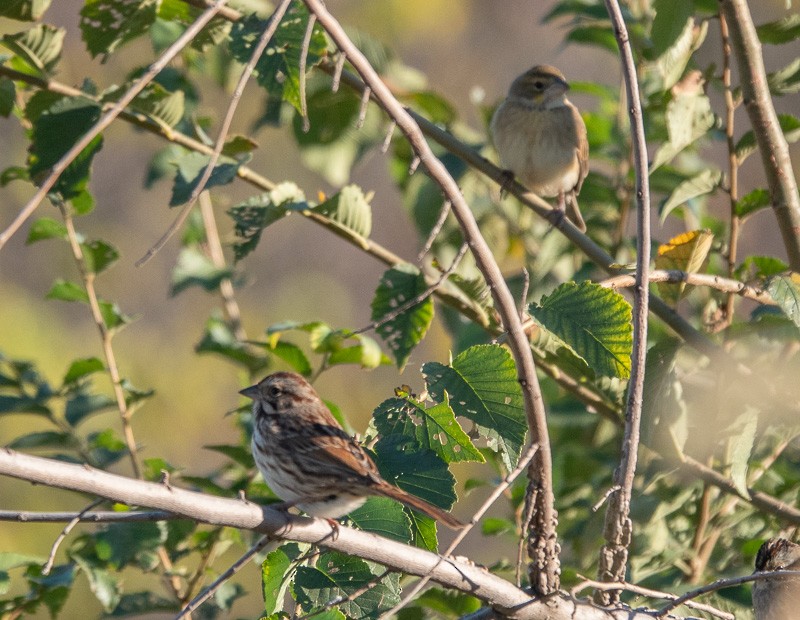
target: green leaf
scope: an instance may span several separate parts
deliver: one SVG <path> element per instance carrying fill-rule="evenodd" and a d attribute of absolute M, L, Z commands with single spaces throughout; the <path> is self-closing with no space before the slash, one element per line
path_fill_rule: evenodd
<path fill-rule="evenodd" d="M 778 96 L 788 94 L 792 94 L 800 91 L 800 58 L 797 58 L 785 67 L 775 72 L 770 73 L 766 76 L 771 94 Z"/>
<path fill-rule="evenodd" d="M 58 279 L 47 294 L 45 298 L 66 301 L 79 301 L 84 303 L 88 303 L 88 296 L 83 288 L 76 283 L 70 281 L 66 281 Z"/>
<path fill-rule="evenodd" d="M 457 498 L 455 491 L 455 478 L 448 469 L 447 464 L 432 451 L 418 448 L 414 443 L 413 439 L 396 435 L 390 435 L 379 439 L 375 445 L 376 463 L 384 479 L 412 494 L 444 509 L 450 509 Z"/>
<path fill-rule="evenodd" d="M 666 340 L 655 345 L 648 351 L 646 364 L 642 411 L 642 443 L 668 456 L 680 459 L 689 434 L 687 406 L 683 398 L 683 388 L 675 369 L 677 355 L 681 348 L 681 342 L 677 340 Z"/>
<path fill-rule="evenodd" d="M 139 0 L 132 2 L 121 0 L 87 0 L 80 12 L 81 16 L 80 25 L 82 36 L 91 55 L 95 57 L 101 54 L 106 58 L 120 46 L 145 34 L 155 21 L 158 0 Z"/>
<path fill-rule="evenodd" d="M 415 437 L 419 446 L 434 452 L 447 463 L 463 461 L 473 461 L 484 462 L 484 458 L 458 423 L 445 391 L 445 400 L 426 409 L 422 402 L 409 398 L 394 398 L 386 400 L 377 407 L 373 414 L 373 421 L 379 433 L 384 436 L 395 434 Z"/>
<path fill-rule="evenodd" d="M 167 531 L 165 522 L 144 522 L 140 523 L 127 523 L 111 524 L 96 534 L 96 551 L 101 560 L 105 560 L 116 569 L 120 569 L 130 564 L 134 563 L 143 568 L 147 569 L 152 567 L 154 553 L 166 540 Z"/>
<path fill-rule="evenodd" d="M 348 185 L 329 199 L 317 206 L 311 209 L 311 211 L 323 214 L 344 228 L 364 238 L 368 238 L 371 232 L 372 222 L 372 211 L 368 199 L 357 185 Z"/>
<path fill-rule="evenodd" d="M 788 270 L 788 265 L 779 259 L 769 256 L 748 256 L 736 270 L 735 277 L 741 280 L 749 280 L 759 278 L 768 278 L 772 276 L 777 275 Z"/>
<path fill-rule="evenodd" d="M 185 107 L 185 94 L 181 89 L 172 93 L 159 84 L 152 82 L 131 102 L 131 107 L 144 113 L 153 119 L 167 127 L 173 127 L 181 121 L 184 115 Z"/>
<path fill-rule="evenodd" d="M 665 117 L 669 140 L 655 152 L 650 168 L 650 174 L 662 165 L 671 161 L 680 152 L 699 138 L 707 133 L 716 123 L 716 118 L 713 112 L 709 98 L 703 93 L 702 84 L 694 89 L 683 89 L 676 93 L 668 103 Z"/>
<path fill-rule="evenodd" d="M 452 591 L 447 591 L 433 587 L 424 591 L 414 602 L 426 609 L 432 610 L 445 617 L 450 617 L 454 618 L 467 616 L 472 614 L 480 609 L 482 605 L 480 599 L 463 593 Z"/>
<path fill-rule="evenodd" d="M 94 240 L 80 245 L 83 251 L 85 267 L 89 273 L 99 274 L 105 270 L 119 258 L 119 254 L 118 250 L 106 242 L 99 240 Z"/>
<path fill-rule="evenodd" d="M 46 176 L 52 168 L 99 119 L 101 110 L 97 103 L 81 98 L 64 98 L 59 100 L 41 114 L 33 126 L 32 142 L 28 159 L 28 171 L 31 178 L 35 180 Z M 85 189 L 89 179 L 91 165 L 94 155 L 102 148 L 103 138 L 99 134 L 90 143 L 66 169 L 61 175 L 53 189 L 68 200 L 81 194 Z"/>
<path fill-rule="evenodd" d="M 618 47 L 616 39 L 610 26 L 582 26 L 574 28 L 567 34 L 566 41 L 572 43 L 588 45 L 599 47 L 614 54 L 618 53 Z"/>
<path fill-rule="evenodd" d="M 303 351 L 297 346 L 289 342 L 283 341 L 279 341 L 273 346 L 269 348 L 270 352 L 289 364 L 292 369 L 302 375 L 307 377 L 311 375 L 313 370 L 307 357 Z"/>
<path fill-rule="evenodd" d="M 411 539 L 410 520 L 402 505 L 388 498 L 382 497 L 370 497 L 365 504 L 350 513 L 348 517 L 359 529 L 372 532 L 390 539 L 408 543 Z"/>
<path fill-rule="evenodd" d="M 98 394 L 88 394 L 80 392 L 68 398 L 65 408 L 65 419 L 70 425 L 75 426 L 85 419 L 88 416 L 106 409 L 116 406 L 116 402 L 107 396 Z"/>
<path fill-rule="evenodd" d="M 679 184 L 660 207 L 660 221 L 663 223 L 670 212 L 677 207 L 682 205 L 697 197 L 704 196 L 712 192 L 719 186 L 722 179 L 722 175 L 721 171 L 708 168 L 691 178 Z"/>
<path fill-rule="evenodd" d="M 745 217 L 771 205 L 771 198 L 768 190 L 760 188 L 756 188 L 741 198 L 736 203 L 735 209 L 737 217 Z"/>
<path fill-rule="evenodd" d="M 751 406 L 745 405 L 744 410 L 726 431 L 729 436 L 729 454 L 730 476 L 738 491 L 746 498 L 750 497 L 747 481 L 748 462 L 754 446 L 758 423 L 758 410 Z"/>
<path fill-rule="evenodd" d="M 768 292 L 790 320 L 800 328 L 800 274 L 795 272 L 791 272 L 785 275 L 779 275 L 771 278 L 768 287 Z"/>
<path fill-rule="evenodd" d="M 5 0 L 0 5 L 0 15 L 19 21 L 38 21 L 50 5 L 51 0 Z"/>
<path fill-rule="evenodd" d="M 10 449 L 25 450 L 39 448 L 47 448 L 60 449 L 73 448 L 77 447 L 77 441 L 67 433 L 52 431 L 40 431 L 25 435 L 16 439 L 9 444 Z"/>
<path fill-rule="evenodd" d="M 282 183 L 275 187 L 272 191 L 250 198 L 230 209 L 228 213 L 234 221 L 236 234 L 242 241 L 235 243 L 233 247 L 236 261 L 240 260 L 254 250 L 258 243 L 263 229 L 287 215 L 292 210 L 303 210 L 308 208 L 303 192 L 293 183 Z"/>
<path fill-rule="evenodd" d="M 138 617 L 157 614 L 160 612 L 176 612 L 180 610 L 180 606 L 174 601 L 159 596 L 153 592 L 149 591 L 144 591 L 130 594 L 125 594 L 120 597 L 118 602 L 114 607 L 112 612 L 104 617 Z"/>
<path fill-rule="evenodd" d="M 226 323 L 219 318 L 213 317 L 207 321 L 205 332 L 200 342 L 196 345 L 195 350 L 199 353 L 215 353 L 223 356 L 246 368 L 251 373 L 255 373 L 265 368 L 269 362 L 265 356 L 257 353 L 245 343 L 239 341 Z"/>
<path fill-rule="evenodd" d="M 694 53 L 702 44 L 707 34 L 708 24 L 704 21 L 697 25 L 694 18 L 690 16 L 678 24 L 677 36 L 665 50 L 651 63 L 645 64 L 642 82 L 642 90 L 647 95 L 664 92 L 670 89 L 682 80 L 693 80 L 692 72 L 686 73 L 686 68 L 692 58 Z M 695 94 L 702 94 L 702 87 Z M 654 35 L 656 28 L 654 23 L 653 29 Z"/>
<path fill-rule="evenodd" d="M 780 44 L 792 41 L 800 37 L 800 13 L 792 13 L 779 20 L 762 24 L 755 29 L 761 42 L 767 44 Z"/>
<path fill-rule="evenodd" d="M 506 467 L 510 470 L 516 465 L 527 431 L 522 395 L 513 358 L 507 350 L 497 345 L 478 345 L 465 350 L 454 359 L 450 367 L 434 362 L 425 363 L 422 368 L 428 391 L 434 400 L 443 402 L 445 390 L 449 396 L 451 405 L 456 415 L 465 417 L 476 424 L 481 434 L 487 438 L 489 446 L 500 453 Z"/>
<path fill-rule="evenodd" d="M 31 244 L 38 241 L 57 238 L 60 239 L 67 239 L 67 230 L 63 223 L 47 217 L 43 217 L 36 220 L 31 226 L 28 237 L 25 244 Z"/>
<path fill-rule="evenodd" d="M 796 142 L 800 137 L 800 119 L 790 114 L 778 114 L 778 118 L 781 129 L 788 143 Z M 735 146 L 735 152 L 740 164 L 756 150 L 758 146 L 753 131 L 751 130 L 744 133 Z"/>
<path fill-rule="evenodd" d="M 106 612 L 111 612 L 117 606 L 120 601 L 121 588 L 118 581 L 105 567 L 103 563 L 99 562 L 94 558 L 87 558 L 77 554 L 71 554 L 70 557 L 87 576 L 91 590 Z"/>
<path fill-rule="evenodd" d="M 177 169 L 174 181 L 172 193 L 169 204 L 172 207 L 180 205 L 188 201 L 192 193 L 197 186 L 210 160 L 210 156 L 195 152 L 190 152 L 178 158 L 174 163 Z M 231 183 L 236 178 L 239 162 L 226 161 L 226 157 L 221 157 L 219 161 L 215 166 L 205 185 L 206 189 Z"/>
<path fill-rule="evenodd" d="M 357 345 L 346 347 L 342 347 L 332 352 L 328 359 L 328 365 L 347 364 L 359 364 L 362 368 L 373 369 L 381 365 L 391 364 L 391 360 L 381 351 L 380 347 L 376 341 L 368 337 L 361 334 L 354 334 L 349 337 L 358 341 Z"/>
<path fill-rule="evenodd" d="M 14 34 L 6 34 L 0 38 L 0 43 L 13 52 L 24 64 L 20 69 L 31 68 L 36 73 L 46 76 L 50 75 L 60 59 L 64 37 L 66 33 L 65 29 L 56 27 L 46 24 L 38 24 L 26 31 Z"/>
<path fill-rule="evenodd" d="M 255 71 L 257 82 L 268 92 L 270 100 L 287 101 L 299 111 L 301 107 L 299 85 L 300 69 L 300 57 L 309 18 L 308 8 L 301 3 L 293 3 L 285 15 L 265 51 L 257 62 Z M 260 36 L 267 27 L 268 21 L 250 15 L 234 23 L 231 33 L 230 50 L 235 59 L 242 63 L 247 63 Z M 327 40 L 318 22 L 314 27 L 307 51 L 306 67 L 308 71 L 320 61 L 327 51 Z"/>
<path fill-rule="evenodd" d="M 410 107 L 432 122 L 441 125 L 451 125 L 457 118 L 457 113 L 453 105 L 441 95 L 433 91 L 415 91 L 403 96 L 402 99 L 404 103 L 408 103 Z"/>
<path fill-rule="evenodd" d="M 309 612 L 324 606 L 329 600 L 341 598 L 346 599 L 338 608 L 349 618 L 355 620 L 376 618 L 399 602 L 399 575 L 395 573 L 389 575 L 362 594 L 349 601 L 348 595 L 358 592 L 374 579 L 376 574 L 364 560 L 334 552 L 328 552 L 320 556 L 315 567 L 299 567 L 296 573 L 294 587 L 297 601 Z"/>
<path fill-rule="evenodd" d="M 0 78 L 0 116 L 8 118 L 13 111 L 16 101 L 16 88 L 15 84 L 12 80 L 4 78 Z M 6 183 L 2 183 L 3 186 Z"/>
<path fill-rule="evenodd" d="M 528 309 L 532 316 L 546 328 L 572 347 L 597 374 L 625 379 L 630 376 L 632 343 L 631 306 L 620 294 L 608 288 L 587 281 L 580 284 L 567 282 L 556 288 L 551 295 L 543 297 L 540 305 L 531 304 Z"/>
<path fill-rule="evenodd" d="M 697 230 L 680 234 L 659 246 L 655 264 L 657 269 L 684 271 L 688 273 L 696 273 L 704 271 L 713 240 L 711 232 L 707 230 Z M 675 283 L 663 283 L 658 283 L 659 292 L 667 301 L 674 304 L 685 295 L 688 286 L 685 282 Z"/>
<path fill-rule="evenodd" d="M 79 380 L 93 373 L 103 371 L 105 367 L 104 363 L 99 359 L 95 357 L 84 358 L 73 361 L 63 379 L 63 385 L 67 385 L 75 383 Z"/>
<path fill-rule="evenodd" d="M 376 330 L 394 355 L 397 366 L 401 369 L 405 366 L 412 350 L 425 336 L 433 319 L 434 307 L 433 300 L 429 297 L 379 326 Z M 371 304 L 373 321 L 380 321 L 401 306 L 426 291 L 427 287 L 424 276 L 411 264 L 401 264 L 384 272 Z"/>
<path fill-rule="evenodd" d="M 684 31 L 687 21 L 693 22 L 693 0 L 654 0 L 653 7 L 655 14 L 651 28 L 652 52 L 654 56 L 659 56 L 674 44 Z"/>
<path fill-rule="evenodd" d="M 7 571 L 16 568 L 35 565 L 36 566 L 44 565 L 46 558 L 42 556 L 38 556 L 22 554 L 11 552 L 0 552 L 0 571 Z"/>
<path fill-rule="evenodd" d="M 282 610 L 284 606 L 284 597 L 289 581 L 289 570 L 301 552 L 297 544 L 286 544 L 267 554 L 262 564 L 262 590 L 265 603 L 265 612 L 268 616 Z"/>
<path fill-rule="evenodd" d="M 405 508 L 404 509 L 411 523 L 411 544 L 419 548 L 425 549 L 429 551 L 436 552 L 438 548 L 437 530 L 436 521 L 429 517 L 412 510 Z"/>
<path fill-rule="evenodd" d="M 189 287 L 197 286 L 209 292 L 217 291 L 222 281 L 231 277 L 233 271 L 228 267 L 217 268 L 205 254 L 193 247 L 184 247 L 179 254 L 178 261 L 172 273 L 171 295 L 175 296 Z"/>
<path fill-rule="evenodd" d="M 481 523 L 481 531 L 484 536 L 496 536 L 508 533 L 515 533 L 516 527 L 514 523 L 508 519 L 492 517 L 485 517 Z"/>

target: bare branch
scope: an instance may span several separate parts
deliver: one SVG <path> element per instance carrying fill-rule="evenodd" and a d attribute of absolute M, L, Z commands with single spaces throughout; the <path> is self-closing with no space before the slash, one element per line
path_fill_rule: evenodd
<path fill-rule="evenodd" d="M 638 454 L 647 344 L 649 296 L 648 291 L 650 252 L 650 209 L 648 160 L 636 68 L 626 26 L 617 0 L 606 0 L 605 4 L 615 31 L 621 58 L 631 127 L 633 157 L 636 181 L 637 233 L 636 283 L 634 288 L 632 365 L 626 405 L 625 426 L 620 462 L 614 474 L 614 484 L 620 489 L 611 494 L 606 514 L 604 533 L 606 543 L 601 551 L 598 572 L 602 581 L 624 581 L 633 525 L 630 515 L 630 504 Z M 619 591 L 612 591 L 599 597 L 606 604 L 619 602 Z"/>
<path fill-rule="evenodd" d="M 417 262 L 421 263 L 430 250 L 436 238 L 439 234 L 451 210 L 451 203 L 445 200 L 440 210 L 436 221 L 430 232 L 422 249 L 417 256 Z"/>
<path fill-rule="evenodd" d="M 104 500 L 100 499 L 93 502 L 75 516 L 63 529 L 52 545 L 50 553 L 46 562 L 42 570 L 42 575 L 48 575 L 52 569 L 57 551 L 61 543 L 76 525 L 80 522 L 84 515 L 103 502 Z"/>
<path fill-rule="evenodd" d="M 76 512 L 72 511 L 38 512 L 22 511 L 0 510 L 0 521 L 15 521 L 23 523 L 43 523 L 68 522 L 77 519 L 82 523 L 143 522 L 174 520 L 184 518 L 176 514 L 164 511 L 128 511 L 124 512 L 112 511 L 102 511 Z"/>
<path fill-rule="evenodd" d="M 189 44 L 200 31 L 224 6 L 227 0 L 217 0 L 207 8 L 177 40 L 165 50 L 159 58 L 131 86 L 106 114 L 101 117 L 94 126 L 81 137 L 53 166 L 50 173 L 42 183 L 35 195 L 31 198 L 8 228 L 0 234 L 0 250 L 8 240 L 26 221 L 53 187 L 60 176 L 78 155 L 90 144 L 92 140 L 111 124 L 125 108 L 167 65 L 185 46 Z"/>

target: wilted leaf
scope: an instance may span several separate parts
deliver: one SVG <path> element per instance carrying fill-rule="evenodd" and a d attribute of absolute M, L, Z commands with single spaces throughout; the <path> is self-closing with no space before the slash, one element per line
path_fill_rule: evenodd
<path fill-rule="evenodd" d="M 673 270 L 678 270 L 690 273 L 698 273 L 705 268 L 713 237 L 710 231 L 699 230 L 680 234 L 659 247 L 655 263 L 656 269 Z M 664 299 L 674 304 L 684 295 L 687 285 L 682 281 L 681 283 L 658 283 L 659 292 Z"/>

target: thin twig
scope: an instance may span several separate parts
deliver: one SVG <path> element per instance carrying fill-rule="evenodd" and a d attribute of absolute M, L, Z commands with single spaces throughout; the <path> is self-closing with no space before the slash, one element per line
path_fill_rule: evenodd
<path fill-rule="evenodd" d="M 262 536 L 258 541 L 211 584 L 190 602 L 175 616 L 175 620 L 179 620 L 190 614 L 207 600 L 229 579 L 242 569 L 252 557 L 262 550 L 272 539 L 268 536 Z"/>
<path fill-rule="evenodd" d="M 647 152 L 635 62 L 623 16 L 617 0 L 604 0 L 618 41 L 626 88 L 636 183 L 637 225 L 637 255 L 633 310 L 633 351 L 631 357 L 631 369 L 626 406 L 625 427 L 620 462 L 614 474 L 614 484 L 621 489 L 611 495 L 606 514 L 604 533 L 606 541 L 600 555 L 598 573 L 603 581 L 623 581 L 625 575 L 633 525 L 630 516 L 630 503 L 638 455 L 647 345 L 647 323 L 649 307 L 648 276 L 650 257 L 650 208 Z M 612 591 L 599 598 L 606 604 L 619 602 L 618 591 Z"/>
<path fill-rule="evenodd" d="M 56 553 L 61 543 L 71 531 L 81 520 L 85 514 L 89 512 L 95 507 L 105 501 L 104 499 L 98 499 L 90 504 L 73 518 L 67 524 L 51 546 L 51 550 L 47 560 L 41 572 L 44 575 L 49 575 L 55 560 Z"/>
<path fill-rule="evenodd" d="M 681 605 L 685 604 L 689 601 L 702 595 L 723 589 L 738 586 L 742 584 L 772 578 L 777 578 L 785 576 L 794 577 L 800 577 L 800 571 L 788 570 L 783 570 L 779 571 L 770 571 L 758 572 L 748 575 L 733 578 L 721 579 L 714 582 L 688 592 L 672 600 L 656 612 L 659 617 L 664 615 Z"/>
<path fill-rule="evenodd" d="M 193 189 L 188 201 L 181 209 L 179 214 L 164 234 L 135 264 L 140 267 L 150 260 L 167 242 L 180 227 L 186 219 L 200 194 L 204 190 L 224 147 L 234 116 L 245 87 L 261 56 L 271 40 L 292 0 L 282 0 L 271 17 L 268 25 L 257 42 L 250 59 L 243 69 L 237 84 L 233 92 L 212 153 L 197 184 Z"/>
<path fill-rule="evenodd" d="M 24 523 L 47 523 L 68 522 L 78 518 L 81 522 L 88 523 L 137 522 L 146 522 L 184 519 L 179 515 L 164 511 L 97 511 L 81 512 L 67 511 L 43 512 L 0 510 L 0 521 L 14 521 Z"/>
<path fill-rule="evenodd" d="M 308 132 L 310 128 L 310 124 L 308 116 L 306 92 L 306 81 L 307 59 L 310 43 L 316 21 L 316 16 L 310 13 L 300 52 L 299 73 L 299 84 L 300 112 L 302 120 L 302 128 L 304 133 Z"/>
<path fill-rule="evenodd" d="M 183 48 L 191 42 L 200 31 L 224 6 L 227 0 L 216 0 L 207 10 L 203 12 L 183 34 L 171 45 L 163 53 L 131 86 L 115 104 L 54 164 L 49 175 L 41 184 L 38 190 L 23 208 L 13 222 L 0 235 L 0 249 L 33 213 L 55 184 L 60 176 L 73 161 L 92 141 L 95 137 L 102 133 L 125 108 L 167 65 Z"/>
<path fill-rule="evenodd" d="M 333 93 L 338 92 L 343 71 L 347 56 L 342 52 L 340 52 L 336 60 L 335 66 L 332 78 L 332 82 L 331 89 Z"/>
<path fill-rule="evenodd" d="M 614 583 L 604 582 L 589 579 L 579 576 L 585 580 L 570 589 L 570 594 L 577 599 L 577 593 L 586 588 L 592 588 L 598 590 L 625 590 L 645 597 L 672 600 L 677 599 L 676 595 L 647 588 L 626 582 L 618 582 Z M 720 610 L 712 606 L 700 603 L 692 602 L 686 602 L 685 605 L 690 608 L 705 612 L 725 620 L 735 620 L 734 614 Z"/>
<path fill-rule="evenodd" d="M 451 203 L 448 201 L 444 201 L 436 220 L 422 248 L 417 257 L 417 262 L 420 264 L 431 249 L 436 238 L 439 234 L 451 210 Z"/>
<path fill-rule="evenodd" d="M 408 301 L 402 304 L 392 311 L 385 315 L 379 320 L 372 322 L 368 325 L 353 332 L 354 334 L 358 334 L 378 328 L 429 298 L 455 270 L 468 249 L 468 245 L 465 243 L 460 247 L 458 252 L 447 269 L 441 273 L 438 279 L 424 291 Z"/>
<path fill-rule="evenodd" d="M 381 152 L 386 153 L 390 147 L 392 138 L 395 130 L 397 126 L 395 121 L 391 121 L 388 126 L 384 140 L 381 147 Z"/>
<path fill-rule="evenodd" d="M 356 124 L 356 129 L 361 129 L 364 124 L 368 108 L 370 97 L 370 88 L 368 87 L 364 89 L 361 98 L 359 108 L 359 112 Z"/>
<path fill-rule="evenodd" d="M 441 555 L 440 560 L 431 568 L 431 572 L 447 558 L 478 523 L 488 510 L 513 482 L 528 466 L 539 448 L 536 444 L 532 444 L 521 457 L 517 465 L 497 486 L 481 505 L 465 527 L 458 531 L 456 536 L 447 548 Z M 400 602 L 391 609 L 380 616 L 381 620 L 385 620 L 395 615 L 411 601 L 427 585 L 431 578 L 430 572 L 418 581 L 403 597 Z"/>
<path fill-rule="evenodd" d="M 207 243 L 207 251 L 213 265 L 218 269 L 223 269 L 227 267 L 209 192 L 205 191 L 199 197 L 200 210 L 203 221 Z M 247 335 L 242 325 L 240 308 L 236 299 L 234 287 L 230 278 L 225 278 L 220 281 L 219 288 L 223 303 L 224 311 L 233 332 L 239 342 L 247 342 Z"/>

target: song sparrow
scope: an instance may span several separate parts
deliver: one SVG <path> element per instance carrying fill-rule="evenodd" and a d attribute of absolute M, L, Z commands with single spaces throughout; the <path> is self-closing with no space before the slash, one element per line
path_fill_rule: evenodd
<path fill-rule="evenodd" d="M 586 231 L 586 226 L 579 209 L 576 197 L 588 172 L 588 144 L 585 124 L 578 110 L 566 97 L 569 86 L 563 75 L 556 67 L 538 64 L 516 78 L 511 85 L 507 96 L 497 109 L 492 119 L 490 127 L 502 167 L 512 171 L 522 184 L 543 197 L 558 196 L 558 207 L 561 212 L 567 209 L 567 215 L 581 231 Z"/>
<path fill-rule="evenodd" d="M 800 618 L 800 577 L 785 576 L 760 580 L 753 583 L 752 592 L 753 605 L 756 620 L 788 620 Z M 800 545 L 781 538 L 772 538 L 763 543 L 758 552 L 755 563 L 755 571 L 800 570 Z"/>
<path fill-rule="evenodd" d="M 257 384 L 242 390 L 241 394 L 253 400 L 254 429 L 251 444 L 255 461 L 270 489 L 290 506 L 296 506 L 312 516 L 333 519 L 344 515 L 359 507 L 372 495 L 390 497 L 455 529 L 464 526 L 447 512 L 390 484 L 381 477 L 376 466 L 364 449 L 342 429 L 310 384 L 300 375 L 289 372 L 279 372 L 268 376 Z"/>

